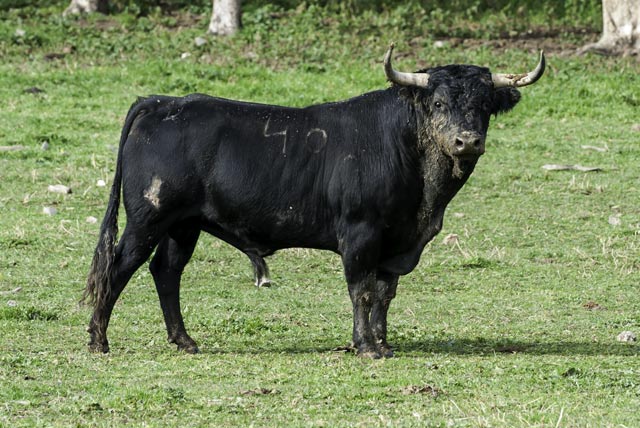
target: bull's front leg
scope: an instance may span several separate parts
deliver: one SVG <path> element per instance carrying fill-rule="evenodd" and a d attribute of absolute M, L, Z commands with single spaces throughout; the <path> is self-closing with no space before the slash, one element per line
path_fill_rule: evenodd
<path fill-rule="evenodd" d="M 345 275 L 353 309 L 353 327 L 352 340 L 358 356 L 369 358 L 381 358 L 370 322 L 372 306 L 375 300 L 376 284 L 376 267 L 379 251 L 378 242 L 374 239 L 375 231 L 371 230 L 365 222 L 349 226 L 347 236 L 342 240 L 343 244 L 341 249 Z"/>
<path fill-rule="evenodd" d="M 398 275 L 394 275 L 385 273 L 378 273 L 375 292 L 375 298 L 372 306 L 370 322 L 372 330 L 378 351 L 383 357 L 388 358 L 393 357 L 393 352 L 391 347 L 387 341 L 387 316 L 391 300 L 395 297 L 398 281 Z"/>
<path fill-rule="evenodd" d="M 358 356 L 370 358 L 381 358 L 381 355 L 377 348 L 370 321 L 371 310 L 374 299 L 375 274 L 368 274 L 362 279 L 348 282 L 348 286 L 353 308 L 353 327 L 352 340 Z"/>

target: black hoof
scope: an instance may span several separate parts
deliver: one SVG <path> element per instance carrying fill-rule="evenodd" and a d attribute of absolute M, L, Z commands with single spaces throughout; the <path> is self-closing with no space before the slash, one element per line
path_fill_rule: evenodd
<path fill-rule="evenodd" d="M 383 358 L 392 358 L 394 357 L 394 353 L 390 346 L 380 346 L 379 348 L 379 352 Z"/>
<path fill-rule="evenodd" d="M 190 354 L 196 354 L 200 353 L 200 352 L 199 348 L 195 345 L 189 345 L 187 346 L 178 346 L 178 350 Z"/>
<path fill-rule="evenodd" d="M 169 338 L 169 342 L 177 344 L 177 349 L 186 353 L 191 354 L 195 354 L 200 352 L 198 347 L 196 343 L 187 335 L 179 336 L 173 338 Z"/>
<path fill-rule="evenodd" d="M 109 347 L 108 343 L 101 343 L 89 342 L 88 347 L 89 351 L 95 353 L 103 353 L 105 354 L 109 352 Z"/>
<path fill-rule="evenodd" d="M 382 356 L 378 350 L 367 347 L 366 348 L 360 349 L 356 352 L 356 355 L 361 358 L 375 359 L 379 359 L 383 357 Z"/>

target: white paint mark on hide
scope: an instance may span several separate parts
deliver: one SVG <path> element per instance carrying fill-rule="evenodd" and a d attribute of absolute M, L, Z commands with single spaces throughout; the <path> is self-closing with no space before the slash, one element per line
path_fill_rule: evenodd
<path fill-rule="evenodd" d="M 310 143 L 314 145 L 313 152 L 317 154 L 323 149 L 326 144 L 327 140 L 327 133 L 324 129 L 318 128 L 313 128 L 307 133 L 306 138 L 306 143 L 308 144 Z"/>
<path fill-rule="evenodd" d="M 286 157 L 286 150 L 287 136 L 288 128 L 286 128 L 282 131 L 274 132 L 270 132 L 269 129 L 270 120 L 270 116 L 269 116 L 265 125 L 263 133 L 264 137 L 269 138 L 269 137 L 278 136 L 284 136 L 282 152 Z"/>
<path fill-rule="evenodd" d="M 147 199 L 156 209 L 160 209 L 160 202 L 159 195 L 162 183 L 162 180 L 158 177 L 154 176 L 152 179 L 151 185 L 145 190 L 143 195 L 145 199 Z"/>

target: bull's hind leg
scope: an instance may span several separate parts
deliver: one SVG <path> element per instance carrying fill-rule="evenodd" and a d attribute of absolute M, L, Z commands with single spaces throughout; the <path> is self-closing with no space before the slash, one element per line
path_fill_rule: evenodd
<path fill-rule="evenodd" d="M 128 224 L 123 233 L 116 248 L 109 288 L 100 293 L 95 302 L 93 315 L 88 330 L 90 334 L 89 350 L 105 353 L 109 351 L 109 347 L 106 333 L 114 305 L 133 274 L 149 257 L 157 242 L 157 238 L 143 227 L 136 227 Z"/>
<path fill-rule="evenodd" d="M 393 356 L 393 352 L 387 341 L 387 315 L 391 300 L 395 297 L 398 281 L 398 275 L 394 275 L 385 273 L 378 273 L 374 301 L 372 307 L 370 320 L 373 333 L 377 348 L 382 356 L 388 358 Z"/>
<path fill-rule="evenodd" d="M 150 264 L 150 270 L 153 275 L 167 329 L 169 342 L 177 344 L 178 348 L 189 353 L 195 353 L 199 351 L 196 342 L 187 334 L 181 312 L 179 295 L 181 278 L 184 268 L 190 259 L 192 255 L 200 233 L 200 229 L 192 223 L 188 227 L 185 223 L 171 228 L 168 233 L 162 239 Z"/>

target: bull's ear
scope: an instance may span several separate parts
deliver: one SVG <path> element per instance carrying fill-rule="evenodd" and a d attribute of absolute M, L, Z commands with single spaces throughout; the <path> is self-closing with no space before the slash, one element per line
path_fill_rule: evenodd
<path fill-rule="evenodd" d="M 495 90 L 495 94 L 494 103 L 492 114 L 496 115 L 500 113 L 505 113 L 511 110 L 519 101 L 521 97 L 520 93 L 517 89 L 513 88 L 506 87 Z"/>

